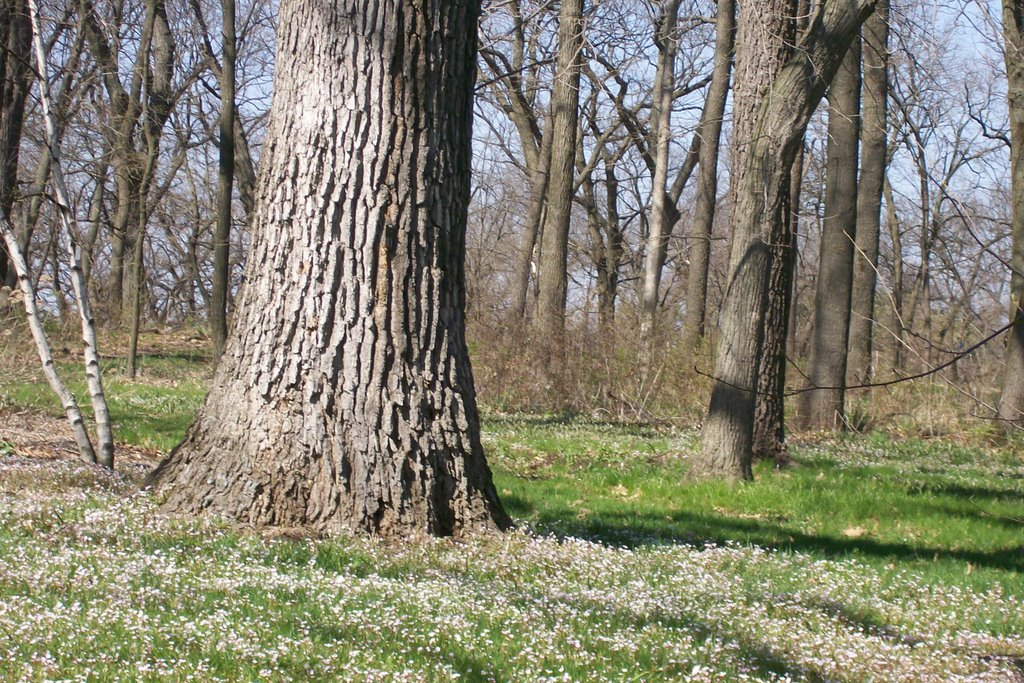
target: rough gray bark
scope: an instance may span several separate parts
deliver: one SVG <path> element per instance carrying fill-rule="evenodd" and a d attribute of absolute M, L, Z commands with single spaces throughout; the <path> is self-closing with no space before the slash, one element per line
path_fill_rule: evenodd
<path fill-rule="evenodd" d="M 261 168 L 251 250 L 228 344 L 206 401 L 185 439 L 152 474 L 148 484 L 167 490 L 166 506 L 185 513 L 214 512 L 249 524 L 309 527 L 325 531 L 348 529 L 383 535 L 456 534 L 479 527 L 507 527 L 481 447 L 472 376 L 464 334 L 464 266 L 478 3 L 447 0 L 338 0 L 287 0 L 281 3 L 273 102 Z"/>
<path fill-rule="evenodd" d="M 881 204 L 887 160 L 887 135 L 889 0 L 878 0 L 875 11 L 865 23 L 863 30 L 861 144 L 860 176 L 858 180 L 857 199 L 856 249 L 854 257 L 854 272 L 849 341 L 848 375 L 853 385 L 870 382 L 873 372 L 873 328 L 881 220 Z"/>
<path fill-rule="evenodd" d="M 221 97 L 217 210 L 217 217 L 214 235 L 214 268 L 211 286 L 210 319 L 215 357 L 219 359 L 223 352 L 227 337 L 227 308 L 230 268 L 229 258 L 232 215 L 232 194 L 234 173 L 235 81 L 235 0 L 221 0 L 223 20 L 222 41 L 223 57 L 220 76 Z"/>
<path fill-rule="evenodd" d="M 86 377 L 94 413 L 99 454 L 91 456 L 93 460 L 110 469 L 114 467 L 114 440 L 110 417 L 103 387 L 94 319 L 82 267 L 82 253 L 76 242 L 76 222 L 62 170 L 56 121 L 51 106 L 47 65 L 43 45 L 35 0 L 27 0 L 31 20 L 33 44 L 38 72 L 41 76 L 38 83 L 40 101 L 45 123 L 46 137 L 55 197 L 60 221 L 61 235 L 59 239 L 67 250 L 71 281 L 76 300 L 81 325 Z"/>
<path fill-rule="evenodd" d="M 810 118 L 860 26 L 873 7 L 873 0 L 825 0 L 765 97 L 748 143 L 747 161 L 738 179 L 729 282 L 720 318 L 720 335 L 709 413 L 704 426 L 702 448 L 691 471 L 698 476 L 717 475 L 741 479 L 751 477 L 754 401 L 771 260 L 771 246 L 781 239 L 789 204 L 789 175 Z M 737 85 L 741 73 L 737 60 Z"/>
<path fill-rule="evenodd" d="M 549 337 L 556 347 L 560 345 L 565 326 L 568 242 L 575 183 L 575 168 L 576 146 L 579 111 L 579 90 L 584 32 L 583 0 L 563 0 L 559 11 L 558 52 L 556 61 L 555 80 L 551 96 L 551 120 L 547 134 L 553 136 L 550 169 L 547 192 L 547 208 L 541 236 L 541 260 L 539 269 L 537 310 L 534 325 L 539 338 Z"/>
<path fill-rule="evenodd" d="M 705 334 L 706 306 L 712 232 L 716 208 L 718 185 L 718 162 L 721 132 L 729 89 L 736 25 L 734 0 L 717 0 L 715 56 L 711 83 L 697 132 L 701 142 L 693 225 L 690 232 L 689 265 L 687 278 L 686 313 L 683 329 L 684 344 L 693 347 Z"/>
<path fill-rule="evenodd" d="M 1018 427 L 1024 422 L 1024 152 L 1021 147 L 1024 143 L 1024 3 L 1020 0 L 1003 0 L 1004 53 L 1008 79 L 1008 106 L 1010 118 L 1012 204 L 1011 313 L 1016 324 L 1011 331 L 1006 348 L 1004 383 L 998 406 L 999 417 Z"/>
<path fill-rule="evenodd" d="M 772 264 L 768 284 L 768 295 L 763 328 L 762 357 L 759 369 L 753 431 L 753 458 L 757 460 L 771 460 L 780 468 L 790 463 L 786 440 L 785 417 L 785 389 L 787 373 L 787 352 L 789 336 L 793 334 L 791 324 L 796 265 L 798 254 L 798 210 L 802 184 L 804 152 L 801 145 L 791 169 L 788 218 L 782 233 L 782 240 L 773 246 Z"/>
<path fill-rule="evenodd" d="M 797 228 L 803 170 L 803 142 L 801 141 L 791 169 L 789 181 L 789 206 L 785 213 L 786 220 L 779 241 L 772 245 L 771 269 L 769 274 L 768 287 L 754 417 L 752 450 L 754 459 L 773 460 L 778 468 L 789 464 L 785 425 L 785 394 L 787 351 L 797 255 Z M 810 11 L 808 1 L 802 0 L 795 4 L 795 26 L 798 35 L 805 30 Z"/>
<path fill-rule="evenodd" d="M 737 66 L 734 101 L 734 129 L 733 168 L 742 176 L 749 152 L 758 110 L 771 85 L 792 53 L 797 27 L 797 2 L 793 0 L 775 0 L 757 7 L 751 7 L 745 15 L 742 5 L 736 58 Z M 783 210 L 784 225 L 780 226 L 779 239 L 772 243 L 768 258 L 771 270 L 769 277 L 764 321 L 759 331 L 762 340 L 755 359 L 758 364 L 755 374 L 757 391 L 774 390 L 777 377 L 771 373 L 776 369 L 770 354 L 765 362 L 760 361 L 765 354 L 764 341 L 771 338 L 771 326 L 777 325 L 779 303 L 770 296 L 780 285 L 784 247 L 789 245 L 789 208 Z M 750 450 L 754 457 L 763 456 L 767 448 L 764 442 L 776 436 L 768 424 L 771 417 L 765 414 L 765 408 L 772 408 L 764 399 L 772 397 L 756 394 Z M 788 207 L 790 179 L 786 177 L 781 179 Z M 743 181 L 738 177 L 732 184 L 735 210 L 736 193 Z M 750 476 L 749 464 L 742 476 Z"/>
<path fill-rule="evenodd" d="M 808 375 L 811 390 L 799 395 L 799 422 L 803 427 L 825 429 L 841 427 L 843 422 L 856 222 L 860 84 L 860 51 L 858 38 L 851 46 L 829 90 L 829 115 L 826 169 L 825 210 L 819 256 L 819 271 L 815 296 L 813 336 Z"/>

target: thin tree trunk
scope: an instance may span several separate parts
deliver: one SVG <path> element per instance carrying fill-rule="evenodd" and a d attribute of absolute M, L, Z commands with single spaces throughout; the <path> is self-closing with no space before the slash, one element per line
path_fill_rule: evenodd
<path fill-rule="evenodd" d="M 830 88 L 824 220 L 820 248 L 812 347 L 808 373 L 811 390 L 800 395 L 799 423 L 805 427 L 823 429 L 842 427 L 844 419 L 844 405 L 856 221 L 858 146 L 859 136 L 860 64 L 859 38 L 851 46 Z"/>
<path fill-rule="evenodd" d="M 654 169 L 651 192 L 651 216 L 644 266 L 644 284 L 640 325 L 641 365 L 645 372 L 650 364 L 654 330 L 658 307 L 661 276 L 667 256 L 667 248 L 672 226 L 679 217 L 675 207 L 668 205 L 669 198 L 666 191 L 671 137 L 671 120 L 675 86 L 675 63 L 678 43 L 676 29 L 680 0 L 664 0 L 655 35 L 659 55 L 655 78 L 651 118 L 654 155 Z"/>
<path fill-rule="evenodd" d="M 838 68 L 847 49 L 873 5 L 871 0 L 826 0 L 792 54 L 773 81 L 749 140 L 745 166 L 738 179 L 729 283 L 720 317 L 721 331 L 708 416 L 704 427 L 702 448 L 693 465 L 694 476 L 718 475 L 734 478 L 751 478 L 754 395 L 756 390 L 771 261 L 771 246 L 782 239 L 790 201 L 789 176 L 810 118 Z M 742 73 L 738 53 L 737 80 Z"/>
<path fill-rule="evenodd" d="M 45 377 L 60 401 L 72 430 L 81 457 L 85 462 L 97 463 L 96 454 L 85 427 L 84 419 L 74 396 L 57 374 L 53 357 L 36 305 L 36 297 L 27 265 L 12 225 L 6 217 L 0 216 L 0 228 L 8 254 L 15 268 L 23 296 L 23 302 L 29 326 L 36 344 Z"/>
<path fill-rule="evenodd" d="M 17 190 L 18 162 L 26 96 L 29 90 L 30 76 L 29 61 L 31 33 L 24 0 L 0 0 L 0 216 L 13 223 L 11 212 Z M 0 248 L 0 286 L 14 285 L 15 274 L 10 267 L 7 251 Z"/>
<path fill-rule="evenodd" d="M 575 163 L 579 108 L 579 91 L 584 31 L 583 0 L 563 0 L 560 8 L 558 37 L 559 43 L 554 82 L 551 97 L 551 121 L 545 135 L 552 135 L 552 152 L 547 197 L 547 209 L 541 237 L 542 250 L 538 281 L 539 293 L 534 325 L 539 338 L 548 338 L 554 346 L 554 350 L 560 349 L 564 333 L 567 290 L 568 243 L 575 181 Z"/>
<path fill-rule="evenodd" d="M 512 312 L 517 320 L 525 322 L 527 311 L 527 304 L 530 288 L 530 279 L 535 267 L 535 253 L 544 212 L 552 154 L 553 135 L 547 134 L 542 137 L 539 163 L 533 170 L 530 181 L 530 201 L 516 261 L 516 269 L 514 274 Z"/>
<path fill-rule="evenodd" d="M 229 339 L 208 398 L 184 440 L 154 472 L 148 483 L 167 490 L 166 507 L 185 512 L 211 511 L 248 524 L 308 527 L 324 531 L 357 530 L 386 536 L 464 533 L 480 527 L 506 527 L 509 522 L 499 503 L 481 445 L 472 374 L 465 339 L 465 235 L 469 190 L 478 3 L 443 0 L 286 0 L 281 3 L 273 103 L 261 165 L 252 245 Z"/>
<path fill-rule="evenodd" d="M 719 0 L 717 4 L 715 53 L 712 80 L 697 132 L 701 142 L 697 192 L 693 225 L 690 233 L 689 264 L 683 338 L 685 347 L 694 347 L 705 334 L 707 293 L 712 234 L 717 201 L 718 181 L 718 162 L 721 132 L 729 89 L 736 25 L 734 0 Z"/>
<path fill-rule="evenodd" d="M 1008 81 L 1008 106 L 1010 118 L 1012 204 L 1011 313 L 1015 324 L 1010 333 L 1006 349 L 1004 382 L 998 408 L 999 417 L 1018 427 L 1024 423 L 1024 152 L 1022 148 L 1024 144 L 1024 3 L 1020 0 L 1003 0 L 1004 50 Z"/>
<path fill-rule="evenodd" d="M 883 193 L 886 209 L 886 223 L 893 249 L 892 260 L 893 275 L 892 298 L 891 304 L 893 320 L 892 327 L 894 335 L 893 344 L 893 370 L 898 374 L 903 373 L 905 356 L 904 345 L 905 330 L 904 293 L 904 266 L 901 231 L 891 184 L 886 176 L 883 182 Z"/>
<path fill-rule="evenodd" d="M 109 163 L 106 148 L 101 154 L 100 158 L 96 165 L 97 169 L 95 177 L 95 184 L 91 198 L 88 219 L 89 226 L 83 248 L 82 264 L 83 278 L 88 288 L 91 284 L 91 277 L 95 246 L 102 222 L 104 196 L 106 191 L 105 179 Z"/>
<path fill-rule="evenodd" d="M 235 0 L 221 0 L 223 19 L 222 43 L 223 47 L 223 57 L 220 77 L 221 95 L 217 219 L 214 237 L 214 255 L 210 317 L 215 358 L 219 359 L 223 352 L 227 337 L 227 305 L 230 275 L 230 240 L 232 216 L 232 192 L 234 169 L 235 53 Z"/>
<path fill-rule="evenodd" d="M 789 203 L 782 241 L 773 246 L 772 262 L 768 285 L 768 297 L 765 315 L 761 363 L 758 375 L 758 391 L 755 401 L 752 451 L 754 460 L 772 460 L 779 469 L 790 463 L 786 441 L 785 418 L 785 391 L 787 372 L 787 343 L 792 330 L 790 325 L 798 247 L 798 210 L 802 185 L 804 151 L 802 141 L 791 170 Z"/>
<path fill-rule="evenodd" d="M 152 67 L 144 67 L 145 99 L 143 109 L 143 139 L 146 146 L 146 154 L 138 194 L 138 221 L 133 242 L 132 283 L 130 306 L 131 331 L 129 340 L 128 377 L 135 377 L 137 370 L 137 356 L 139 336 L 142 320 L 142 306 L 145 273 L 144 252 L 147 225 L 151 208 L 149 204 L 150 189 L 155 178 L 163 128 L 170 115 L 172 104 L 170 94 L 174 65 L 174 41 L 167 18 L 164 0 L 150 0 L 151 4 L 147 11 L 153 14 L 152 27 L 147 40 L 139 48 L 152 55 Z"/>
<path fill-rule="evenodd" d="M 50 163 L 50 175 L 52 179 L 61 228 L 63 233 L 61 240 L 66 248 L 71 272 L 71 280 L 81 324 L 84 349 L 85 370 L 95 419 L 99 454 L 92 454 L 92 460 L 109 469 L 114 469 L 114 440 L 110 417 L 103 387 L 94 320 L 82 267 L 82 253 L 75 241 L 76 229 L 75 220 L 61 166 L 58 133 L 49 91 L 46 60 L 40 30 L 36 0 L 27 0 L 32 23 L 33 42 L 38 70 L 41 75 L 39 82 L 39 96 L 45 123 Z"/>
<path fill-rule="evenodd" d="M 878 0 L 875 11 L 864 24 L 861 138 L 861 168 L 858 182 L 856 241 L 850 327 L 848 374 L 852 384 L 868 383 L 873 376 L 873 331 L 881 218 L 881 205 L 887 158 L 887 126 L 889 0 Z"/>

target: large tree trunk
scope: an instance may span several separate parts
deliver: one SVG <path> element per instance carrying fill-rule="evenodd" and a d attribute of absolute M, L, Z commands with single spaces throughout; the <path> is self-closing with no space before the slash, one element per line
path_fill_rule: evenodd
<path fill-rule="evenodd" d="M 730 277 L 720 318 L 721 333 L 715 368 L 715 381 L 703 434 L 703 446 L 692 469 L 695 475 L 720 475 L 735 478 L 751 478 L 754 402 L 771 261 L 771 246 L 782 240 L 790 199 L 789 175 L 809 121 L 850 44 L 873 5 L 872 0 L 826 0 L 772 85 L 770 94 L 764 98 L 756 124 L 749 139 L 747 159 L 736 192 Z M 737 61 L 737 80 L 741 72 Z"/>
<path fill-rule="evenodd" d="M 1001 418 L 1016 426 L 1024 422 L 1024 153 L 1021 148 L 1024 143 L 1024 3 L 1020 0 L 1003 0 L 1003 17 L 1005 48 L 1005 60 L 1008 78 L 1008 105 L 1011 128 L 1012 237 L 1011 314 L 1016 324 L 1011 330 L 1006 351 L 1006 365 L 1003 388 L 998 407 Z"/>
<path fill-rule="evenodd" d="M 583 0 L 563 0 L 560 11 L 558 37 L 559 42 L 555 80 L 551 97 L 551 121 L 544 134 L 553 136 L 547 196 L 547 209 L 541 235 L 542 242 L 537 310 L 534 323 L 538 338 L 546 336 L 559 346 L 564 332 L 567 289 L 567 258 L 572 202 L 574 193 L 576 145 L 579 110 L 579 91 L 584 31 Z"/>
<path fill-rule="evenodd" d="M 184 512 L 212 511 L 251 524 L 358 530 L 381 535 L 452 534 L 478 527 L 508 526 L 482 452 L 472 376 L 464 334 L 464 265 L 478 3 L 443 0 L 343 0 L 327 4 L 314 0 L 290 0 L 281 3 L 273 106 L 261 167 L 252 245 L 231 335 L 208 397 L 186 438 L 151 475 L 150 484 L 168 488 L 167 507 Z"/>
<path fill-rule="evenodd" d="M 843 423 L 854 248 L 856 224 L 860 83 L 860 50 L 858 40 L 851 46 L 830 88 L 825 199 L 825 214 L 820 245 L 819 268 L 815 298 L 813 338 L 808 374 L 811 390 L 801 394 L 799 421 L 802 426 L 814 428 L 836 428 Z"/>
<path fill-rule="evenodd" d="M 715 53 L 712 80 L 697 132 L 701 141 L 696 202 L 692 229 L 690 233 L 689 264 L 683 337 L 685 345 L 692 347 L 704 336 L 706 320 L 706 304 L 712 233 L 717 201 L 718 181 L 718 161 L 721 131 L 729 88 L 736 23 L 734 0 L 719 0 L 717 4 Z"/>
<path fill-rule="evenodd" d="M 762 102 L 793 50 L 796 28 L 797 1 L 793 0 L 766 0 L 746 7 L 741 4 L 736 41 L 736 67 L 734 87 L 734 125 L 732 159 L 734 177 L 731 183 L 733 218 L 735 224 L 738 195 L 746 178 L 748 160 L 754 143 L 753 138 Z M 754 448 L 752 431 L 747 431 L 744 462 L 729 464 L 730 474 L 745 478 L 752 476 L 750 461 Z M 751 350 L 751 359 L 755 364 L 752 377 L 756 378 L 752 386 L 765 383 L 760 358 L 763 353 L 761 347 L 765 326 L 772 321 L 770 313 L 758 331 L 758 346 Z M 785 225 L 779 225 L 779 238 L 765 256 L 770 267 L 776 270 L 778 245 L 784 242 Z M 788 208 L 790 179 L 787 171 L 778 180 Z M 720 462 L 702 461 L 702 468 L 712 472 L 725 470 Z M 733 248 L 737 239 L 748 240 L 752 237 L 739 234 L 734 224 Z M 741 265 L 735 261 L 730 264 L 731 274 Z M 784 223 L 789 223 L 787 207 L 783 211 Z M 757 305 L 767 311 L 767 299 Z M 709 213 L 704 218 L 709 224 L 714 215 Z M 753 430 L 749 423 L 744 429 Z"/>
<path fill-rule="evenodd" d="M 887 127 L 889 0 L 878 0 L 875 11 L 865 23 L 863 31 L 863 62 L 860 176 L 858 180 L 856 241 L 849 341 L 848 375 L 853 385 L 870 382 L 873 372 L 873 330 L 879 244 L 881 202 L 887 159 Z"/>
<path fill-rule="evenodd" d="M 235 0 L 221 0 L 223 20 L 222 41 L 223 58 L 220 76 L 221 97 L 217 211 L 217 219 L 214 234 L 214 265 L 210 306 L 210 319 L 215 357 L 219 359 L 223 352 L 227 337 L 227 306 L 230 270 L 230 241 L 232 214 L 232 194 L 234 171 L 235 57 Z"/>
<path fill-rule="evenodd" d="M 754 459 L 773 460 L 778 468 L 790 463 L 786 442 L 785 417 L 785 388 L 787 372 L 787 343 L 789 338 L 798 245 L 798 213 L 803 174 L 804 146 L 802 140 L 790 171 L 789 186 L 789 208 L 784 214 L 787 219 L 782 229 L 782 239 L 772 245 L 772 260 L 768 286 L 754 417 L 752 450 Z M 798 35 L 806 30 L 810 12 L 808 0 L 800 0 L 796 6 Z"/>

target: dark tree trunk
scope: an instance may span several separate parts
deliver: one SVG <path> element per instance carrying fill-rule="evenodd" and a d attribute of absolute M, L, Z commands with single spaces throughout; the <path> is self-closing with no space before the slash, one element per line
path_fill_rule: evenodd
<path fill-rule="evenodd" d="M 3 218 L 13 223 L 11 212 L 16 195 L 19 151 L 29 75 L 31 32 L 25 0 L 0 0 L 0 212 Z M 5 246 L 0 241 L 0 287 L 6 284 L 13 287 L 16 281 Z"/>
<path fill-rule="evenodd" d="M 1003 388 L 998 407 L 1001 418 L 1016 426 L 1024 422 L 1024 152 L 1021 147 L 1024 143 L 1024 3 L 1020 0 L 1003 0 L 1003 17 L 1005 48 L 1005 60 L 1008 77 L 1008 106 L 1010 118 L 1012 203 L 1012 237 L 1011 314 L 1016 324 L 1010 332 L 1006 352 L 1006 365 Z"/>
<path fill-rule="evenodd" d="M 873 5 L 872 0 L 825 0 L 820 12 L 816 12 L 807 31 L 771 85 L 749 139 L 745 166 L 738 179 L 729 282 L 720 318 L 721 337 L 719 341 L 709 413 L 704 426 L 702 449 L 693 466 L 694 475 L 720 475 L 735 478 L 751 478 L 754 403 L 771 262 L 771 246 L 783 239 L 790 198 L 789 176 L 809 121 L 850 44 Z M 741 72 L 737 61 L 737 80 Z"/>
<path fill-rule="evenodd" d="M 789 206 L 784 213 L 788 218 L 784 226 L 781 241 L 773 246 L 772 262 L 769 277 L 762 346 L 762 358 L 758 375 L 758 392 L 756 397 L 753 433 L 753 458 L 759 460 L 773 460 L 778 468 L 790 463 L 786 442 L 785 417 L 785 390 L 787 371 L 787 344 L 791 330 L 791 315 L 798 244 L 798 210 L 802 181 L 804 152 L 801 145 L 792 168 L 790 179 Z"/>
<path fill-rule="evenodd" d="M 232 216 L 232 195 L 235 153 L 234 147 L 235 81 L 235 0 L 221 0 L 223 20 L 222 41 L 223 56 L 220 77 L 221 96 L 217 214 L 214 236 L 214 268 L 211 286 L 210 319 L 215 357 L 219 359 L 223 352 L 227 337 L 227 305 L 230 276 L 230 240 Z"/>
<path fill-rule="evenodd" d="M 744 7 L 741 3 L 736 42 L 736 68 L 734 88 L 734 137 L 732 153 L 733 169 L 737 169 L 732 183 L 734 222 L 739 192 L 744 181 L 761 103 L 792 52 L 796 28 L 797 3 L 793 0 L 768 0 Z M 752 476 L 751 459 L 758 445 L 754 443 L 754 427 L 748 423 L 744 459 L 730 474 L 745 478 Z M 760 357 L 763 352 L 760 348 L 765 326 L 771 323 L 771 311 L 766 309 L 765 323 L 758 331 L 757 347 L 751 350 L 751 359 L 755 364 L 752 385 L 759 390 L 764 380 Z M 779 251 L 777 244 L 765 256 L 775 278 L 779 276 L 774 251 Z M 787 173 L 778 179 L 788 207 L 788 191 L 790 181 Z M 706 462 L 702 465 L 710 471 L 718 471 L 718 463 Z M 734 249 L 736 239 L 750 239 L 739 234 L 735 225 L 732 237 Z M 757 423 L 765 424 L 765 415 L 747 417 Z M 698 216 L 710 223 L 713 213 L 700 217 L 701 209 L 698 205 Z M 788 225 L 788 208 L 783 210 L 784 222 Z M 778 227 L 779 235 L 788 232 L 783 224 Z M 738 263 L 732 262 L 730 272 L 739 267 Z M 758 307 L 764 308 L 768 303 L 759 301 Z"/>
<path fill-rule="evenodd" d="M 584 31 L 583 16 L 583 0 L 563 0 L 559 14 L 558 49 L 555 81 L 551 97 L 551 121 L 544 135 L 553 135 L 550 170 L 547 192 L 547 209 L 541 237 L 542 242 L 540 270 L 538 283 L 539 289 L 535 326 L 539 338 L 548 337 L 558 348 L 564 332 L 567 290 L 567 269 L 568 243 L 575 178 L 574 172 L 579 111 L 579 89 Z"/>
<path fill-rule="evenodd" d="M 804 146 L 802 140 L 790 171 L 789 184 L 789 206 L 785 212 L 786 221 L 783 226 L 782 239 L 772 245 L 772 259 L 769 277 L 755 407 L 752 450 L 754 459 L 773 460 L 778 468 L 789 464 L 786 441 L 785 418 L 785 394 L 787 353 L 798 245 L 797 241 L 798 213 L 803 174 Z M 800 0 L 796 5 L 796 24 L 799 35 L 806 29 L 810 12 L 808 0 Z"/>
<path fill-rule="evenodd" d="M 683 338 L 685 345 L 693 347 L 705 335 L 707 290 L 711 248 L 711 239 L 717 200 L 719 143 L 725 109 L 728 96 L 736 25 L 734 0 L 719 0 L 717 4 L 715 53 L 712 80 L 697 133 L 701 141 L 694 221 L 690 233 L 689 264 Z"/>
<path fill-rule="evenodd" d="M 811 388 L 820 387 L 800 395 L 800 425 L 811 428 L 835 428 L 843 425 L 844 405 L 856 221 L 860 83 L 860 58 L 859 39 L 850 48 L 830 88 L 825 199 L 825 214 L 820 245 L 819 268 L 815 298 L 813 339 L 808 374 Z"/>
<path fill-rule="evenodd" d="M 873 330 L 881 216 L 881 204 L 887 160 L 887 125 L 889 0 L 878 0 L 875 11 L 865 23 L 863 31 L 861 146 L 860 176 L 858 180 L 856 242 L 849 342 L 848 376 L 853 385 L 870 382 L 873 372 Z"/>
<path fill-rule="evenodd" d="M 359 530 L 379 535 L 453 534 L 479 527 L 506 527 L 509 522 L 497 498 L 481 446 L 472 375 L 464 335 L 464 266 L 478 3 L 447 0 L 338 0 L 290 0 L 281 3 L 273 106 L 261 167 L 252 245 L 231 334 L 209 396 L 185 439 L 151 476 L 150 483 L 168 489 L 167 507 L 184 512 L 212 511 L 249 524 Z"/>

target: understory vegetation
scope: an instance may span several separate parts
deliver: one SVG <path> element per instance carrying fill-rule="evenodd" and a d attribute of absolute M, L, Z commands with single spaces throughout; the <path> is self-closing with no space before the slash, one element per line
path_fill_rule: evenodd
<path fill-rule="evenodd" d="M 108 386 L 120 451 L 116 475 L 74 461 L 63 420 L 28 358 L 8 348 L 0 381 L 0 679 L 21 680 L 620 680 L 1014 681 L 1024 676 L 1024 462 L 1015 443 L 995 443 L 981 430 L 931 439 L 894 429 L 827 439 L 800 436 L 792 443 L 796 466 L 779 471 L 760 464 L 755 482 L 741 485 L 687 479 L 698 433 L 686 423 L 622 421 L 576 414 L 509 414 L 485 408 L 482 437 L 500 495 L 519 528 L 510 534 L 402 545 L 349 537 L 313 538 L 300 529 L 249 530 L 211 519 L 189 520 L 167 516 L 136 486 L 158 457 L 179 440 L 201 402 L 210 373 L 205 339 L 181 333 L 146 336 L 139 378 L 122 377 L 118 339 L 108 339 Z"/>

